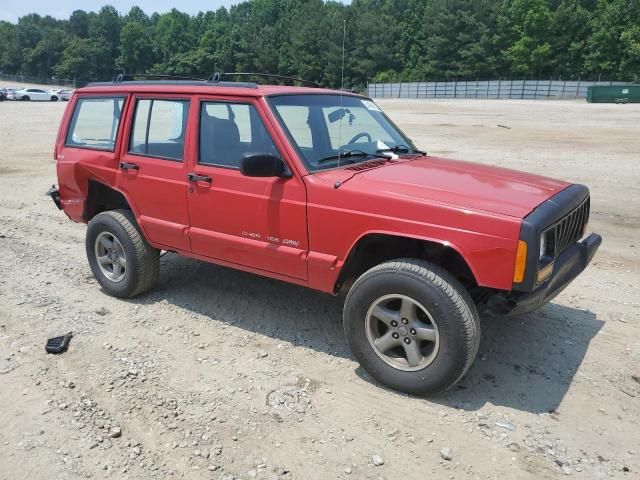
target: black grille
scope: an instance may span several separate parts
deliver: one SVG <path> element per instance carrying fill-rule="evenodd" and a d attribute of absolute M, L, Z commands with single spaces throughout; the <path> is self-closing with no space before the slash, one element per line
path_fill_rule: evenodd
<path fill-rule="evenodd" d="M 571 245 L 577 241 L 582 237 L 585 225 L 588 223 L 590 211 L 590 197 L 587 197 L 579 206 L 562 219 L 552 226 L 546 231 L 548 236 L 547 241 L 554 246 L 554 256 L 558 255 Z"/>

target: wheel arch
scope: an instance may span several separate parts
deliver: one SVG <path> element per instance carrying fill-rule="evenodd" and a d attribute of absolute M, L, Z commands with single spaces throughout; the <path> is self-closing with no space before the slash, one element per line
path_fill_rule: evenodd
<path fill-rule="evenodd" d="M 478 288 L 477 276 L 471 263 L 461 248 L 447 241 L 435 239 L 381 231 L 371 231 L 360 236 L 351 247 L 339 274 L 335 286 L 335 292 L 347 291 L 356 279 L 366 271 L 378 264 L 391 260 L 402 258 L 418 258 L 430 261 L 444 268 L 457 278 L 469 291 Z"/>
<path fill-rule="evenodd" d="M 137 215 L 130 200 L 125 193 L 94 179 L 88 179 L 87 193 L 84 206 L 83 215 L 84 220 L 88 222 L 96 215 L 104 211 L 119 209 L 123 209 L 130 210 L 137 218 Z"/>

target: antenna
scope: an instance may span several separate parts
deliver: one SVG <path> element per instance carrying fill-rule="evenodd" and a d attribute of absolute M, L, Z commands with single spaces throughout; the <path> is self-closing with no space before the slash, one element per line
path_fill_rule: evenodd
<path fill-rule="evenodd" d="M 344 76 L 345 54 L 346 23 L 346 19 L 343 19 L 343 30 L 342 53 L 341 78 L 340 97 L 340 111 L 342 111 L 343 107 Z M 342 115 L 340 119 L 339 130 L 338 155 L 338 169 L 340 166 L 341 159 L 342 133 L 342 122 L 344 117 Z"/>

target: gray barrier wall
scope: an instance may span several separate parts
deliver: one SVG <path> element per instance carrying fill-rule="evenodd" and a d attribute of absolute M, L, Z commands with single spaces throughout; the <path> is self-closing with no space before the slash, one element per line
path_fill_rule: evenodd
<path fill-rule="evenodd" d="M 368 95 L 373 98 L 452 98 L 527 99 L 566 98 L 586 98 L 588 86 L 597 85 L 632 85 L 632 82 L 605 81 L 557 80 L 492 80 L 488 81 L 461 81 L 439 82 L 387 83 L 368 83 Z"/>
<path fill-rule="evenodd" d="M 0 73 L 0 81 L 2 81 L 19 84 L 20 83 L 25 83 L 56 86 L 75 87 L 73 80 L 69 79 L 57 79 L 47 78 L 33 77 L 21 75 L 12 75 Z"/>

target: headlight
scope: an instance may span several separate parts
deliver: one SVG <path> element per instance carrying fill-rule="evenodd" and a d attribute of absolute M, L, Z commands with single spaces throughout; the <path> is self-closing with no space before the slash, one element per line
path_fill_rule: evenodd
<path fill-rule="evenodd" d="M 540 247 L 539 254 L 539 260 L 543 260 L 542 259 L 545 255 L 547 243 L 546 242 L 546 233 L 543 233 L 540 238 L 540 242 L 539 243 Z"/>

